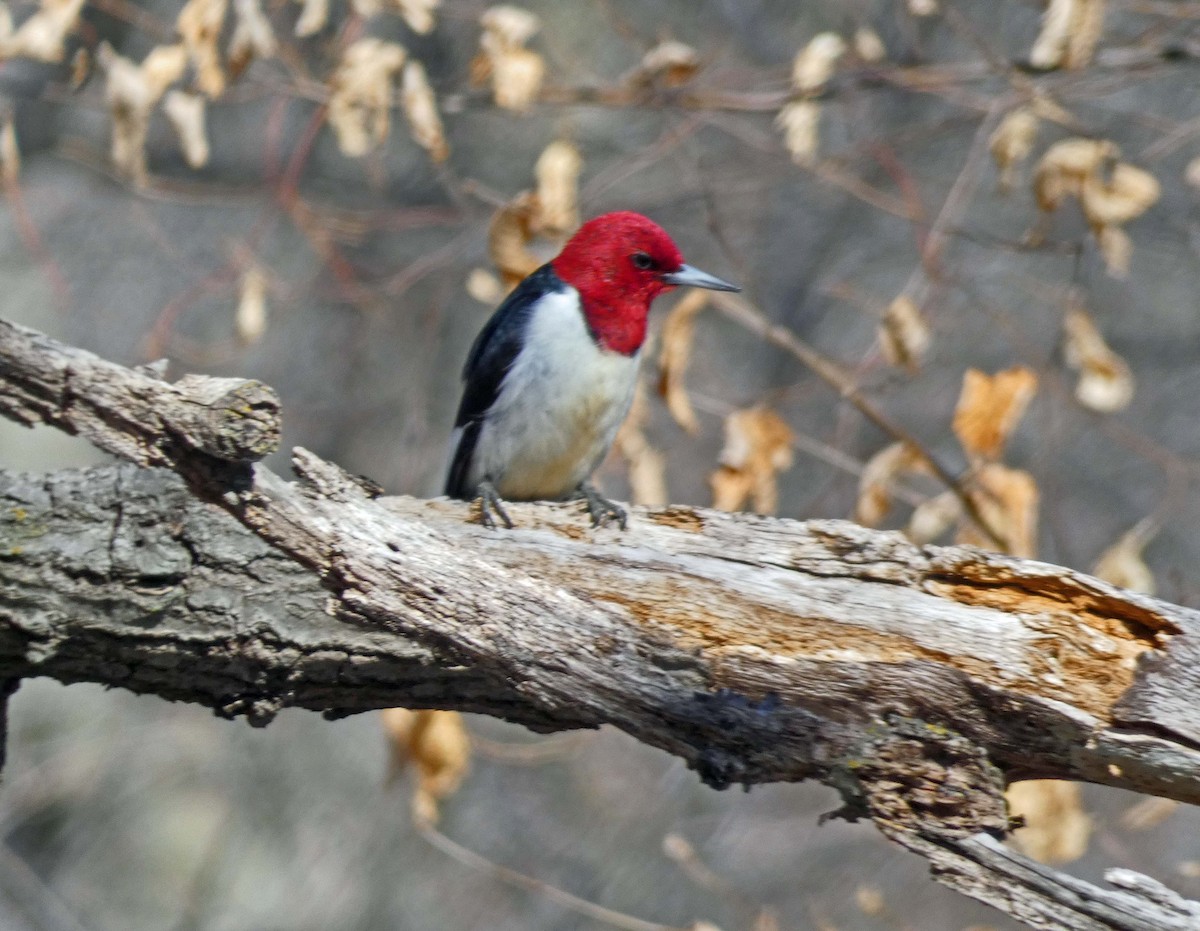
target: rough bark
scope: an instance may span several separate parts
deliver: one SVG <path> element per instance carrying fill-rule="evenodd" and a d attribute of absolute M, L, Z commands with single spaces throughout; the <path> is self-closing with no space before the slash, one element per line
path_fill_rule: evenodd
<path fill-rule="evenodd" d="M 839 522 L 793 522 L 685 508 L 633 511 L 629 531 L 591 530 L 575 506 L 512 506 L 518 529 L 497 534 L 467 521 L 471 508 L 458 502 L 376 498 L 374 488 L 297 449 L 298 483 L 286 483 L 260 466 L 216 457 L 196 444 L 176 444 L 171 464 L 186 481 L 128 467 L 39 478 L 7 477 L 0 493 L 0 676 L 87 679 L 192 701 L 263 723 L 281 706 L 296 705 L 338 714 L 397 704 L 455 708 L 497 715 L 545 731 L 610 723 L 687 761 L 710 786 L 819 778 L 842 791 L 845 818 L 870 817 L 894 840 L 930 859 L 937 878 L 1041 928 L 1200 928 L 1196 907 L 1143 878 L 1116 875 L 1119 891 L 1102 890 L 1038 866 L 992 841 L 1009 827 L 1002 792 L 1006 781 L 1037 776 L 1086 780 L 1200 802 L 1199 615 L 1062 568 L 964 548 L 915 547 L 900 537 Z M 88 421 L 92 440 L 143 465 L 162 462 L 148 427 L 120 416 Z M 0 396 L 10 392 L 11 372 L 34 368 L 25 351 L 55 356 L 55 343 L 18 332 L 0 345 Z M 196 498 L 219 504 L 247 529 Z"/>

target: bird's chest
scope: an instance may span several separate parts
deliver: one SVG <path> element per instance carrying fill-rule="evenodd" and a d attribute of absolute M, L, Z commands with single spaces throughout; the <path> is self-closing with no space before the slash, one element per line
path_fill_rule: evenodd
<path fill-rule="evenodd" d="M 638 358 L 600 349 L 592 339 L 577 310 L 542 315 L 531 321 L 527 346 L 510 371 L 493 414 L 498 432 L 507 437 L 507 467 L 498 489 L 502 495 L 512 498 L 552 498 L 566 496 L 585 480 L 608 449 L 629 407 L 637 374 Z"/>

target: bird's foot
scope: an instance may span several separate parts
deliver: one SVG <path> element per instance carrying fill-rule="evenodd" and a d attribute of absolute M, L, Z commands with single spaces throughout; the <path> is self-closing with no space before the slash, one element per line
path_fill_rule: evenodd
<path fill-rule="evenodd" d="M 627 514 L 625 510 L 614 502 L 600 495 L 592 485 L 585 483 L 579 487 L 573 497 L 585 501 L 592 520 L 593 527 L 602 526 L 608 519 L 616 519 L 621 530 L 625 530 L 627 523 Z"/>
<path fill-rule="evenodd" d="M 497 526 L 492 514 L 499 518 L 507 529 L 512 529 L 514 525 L 503 506 L 503 502 L 492 483 L 488 481 L 482 481 L 477 488 L 477 494 L 480 506 L 480 523 L 485 527 L 493 530 Z"/>

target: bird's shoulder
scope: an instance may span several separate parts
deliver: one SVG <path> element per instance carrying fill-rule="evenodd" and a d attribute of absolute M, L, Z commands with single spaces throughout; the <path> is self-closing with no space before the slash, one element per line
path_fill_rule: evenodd
<path fill-rule="evenodd" d="M 502 382 L 524 345 L 529 324 L 539 301 L 550 294 L 566 292 L 567 286 L 548 263 L 525 278 L 505 299 L 489 319 L 473 343 L 462 372 L 464 391 L 455 426 L 461 426 L 483 415 L 496 400 Z"/>

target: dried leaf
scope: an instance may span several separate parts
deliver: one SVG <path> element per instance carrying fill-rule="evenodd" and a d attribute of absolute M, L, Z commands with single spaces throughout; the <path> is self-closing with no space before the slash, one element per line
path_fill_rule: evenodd
<path fill-rule="evenodd" d="M 1090 63 L 1103 32 L 1106 9 L 1106 0 L 1076 0 L 1074 21 L 1071 28 L 1063 65 L 1069 69 L 1079 69 L 1085 67 Z"/>
<path fill-rule="evenodd" d="M 1037 375 L 1026 367 L 1016 367 L 991 376 L 971 368 L 964 373 L 963 388 L 954 414 L 953 429 L 969 459 L 999 460 L 1009 436 L 1019 421 L 1037 390 Z"/>
<path fill-rule="evenodd" d="M 995 531 L 1004 543 L 1002 551 L 1018 557 L 1036 558 L 1039 495 L 1036 483 L 1029 473 L 990 461 L 976 469 L 968 493 L 987 525 Z M 972 523 L 964 520 L 956 537 L 956 543 L 994 549 L 995 543 Z"/>
<path fill-rule="evenodd" d="M 825 32 L 817 35 L 802 49 L 798 52 L 793 61 L 792 76 L 792 86 L 795 91 L 802 94 L 813 94 L 821 91 L 832 75 L 836 63 L 846 50 L 846 43 L 838 34 L 830 32 Z"/>
<path fill-rule="evenodd" d="M 384 142 L 390 130 L 390 109 L 393 98 L 393 80 L 407 59 L 405 49 L 398 44 L 369 37 L 360 39 L 349 46 L 331 80 L 331 94 L 328 111 L 328 119 L 336 134 L 342 153 L 352 157 L 361 156 Z"/>
<path fill-rule="evenodd" d="M 1147 797 L 1129 807 L 1121 814 L 1120 819 L 1121 826 L 1127 830 L 1136 831 L 1142 831 L 1152 829 L 1165 821 L 1178 811 L 1180 803 L 1172 799 L 1156 797 Z"/>
<path fill-rule="evenodd" d="M 1025 819 L 1026 826 L 1015 831 L 1013 837 L 1018 847 L 1029 856 L 1043 863 L 1064 863 L 1078 859 L 1086 852 L 1091 830 L 1091 820 L 1082 809 L 1079 787 L 1077 783 L 1053 780 L 1031 780 L 1012 784 L 1005 793 L 1011 812 Z"/>
<path fill-rule="evenodd" d="M 940 10 L 938 0 L 907 0 L 907 10 L 911 15 L 919 17 L 925 17 L 937 14 Z"/>
<path fill-rule="evenodd" d="M 695 49 L 681 42 L 670 40 L 661 42 L 644 55 L 638 69 L 634 72 L 633 82 L 639 84 L 657 84 L 672 88 L 681 86 L 691 81 L 700 70 L 700 59 Z"/>
<path fill-rule="evenodd" d="M 1051 69 L 1063 65 L 1073 24 L 1077 16 L 1076 9 L 1087 0 L 1050 0 L 1042 19 L 1042 28 L 1031 50 L 1029 58 L 1031 66 L 1040 69 Z"/>
<path fill-rule="evenodd" d="M 393 778 L 410 763 L 416 766 L 417 783 L 412 801 L 414 819 L 423 824 L 435 824 L 439 816 L 439 803 L 458 789 L 468 769 L 470 760 L 470 742 L 460 713 L 449 711 L 392 708 L 383 710 L 381 717 L 392 751 L 391 777 Z"/>
<path fill-rule="evenodd" d="M 1104 260 L 1108 274 L 1116 278 L 1124 278 L 1128 276 L 1133 246 L 1131 238 L 1121 226 L 1103 226 L 1094 231 L 1100 252 Z"/>
<path fill-rule="evenodd" d="M 230 40 L 228 53 L 231 76 L 236 79 L 254 59 L 268 59 L 275 56 L 277 48 L 276 38 L 270 23 L 259 5 L 258 0 L 234 0 L 236 23 Z"/>
<path fill-rule="evenodd" d="M 523 46 L 540 28 L 540 20 L 534 13 L 513 6 L 503 5 L 492 7 L 485 11 L 480 20 L 483 30 L 480 42 L 482 58 L 486 61 L 486 66 L 473 66 L 473 78 L 485 72 L 491 77 L 494 99 L 497 105 L 503 108 L 521 111 L 528 109 L 539 92 L 544 75 L 544 62 L 540 55 Z"/>
<path fill-rule="evenodd" d="M 1001 122 L 990 138 L 989 143 L 991 153 L 1000 173 L 999 185 L 1002 191 L 1007 191 L 1015 181 L 1019 169 L 1032 150 L 1038 132 L 1039 118 L 1031 107 L 1020 107 L 1009 112 Z"/>
<path fill-rule="evenodd" d="M 301 12 L 296 23 L 294 33 L 296 37 L 301 38 L 312 36 L 321 31 L 327 23 L 329 14 L 329 0 L 296 0 L 302 4 Z"/>
<path fill-rule="evenodd" d="M 163 110 L 171 123 L 180 141 L 184 156 L 190 167 L 199 168 L 207 164 L 210 152 L 206 131 L 206 99 L 203 95 L 190 93 L 179 90 L 171 90 L 166 96 L 163 102 Z"/>
<path fill-rule="evenodd" d="M 72 57 L 71 67 L 70 90 L 75 91 L 80 89 L 91 76 L 92 66 L 92 59 L 91 55 L 86 47 L 79 47 Z"/>
<path fill-rule="evenodd" d="M 1143 550 L 1153 536 L 1153 527 L 1143 521 L 1124 534 L 1100 555 L 1092 570 L 1092 574 L 1115 585 L 1134 591 L 1152 595 L 1156 592 L 1154 575 L 1144 561 L 1142 555 Z"/>
<path fill-rule="evenodd" d="M 1039 161 L 1034 174 L 1033 184 L 1035 196 L 1041 210 L 1048 212 L 1056 211 L 1067 196 L 1080 196 L 1084 182 L 1088 177 L 1114 161 L 1120 154 L 1117 146 L 1110 141 L 1073 137 L 1056 143 L 1048 148 Z"/>
<path fill-rule="evenodd" d="M 856 887 L 854 895 L 855 902 L 860 911 L 869 916 L 877 916 L 883 913 L 886 907 L 882 892 L 878 887 L 862 884 Z"/>
<path fill-rule="evenodd" d="M 506 292 L 499 280 L 491 272 L 481 268 L 475 268 L 469 274 L 465 285 L 467 293 L 475 300 L 489 306 L 495 306 L 502 300 Z"/>
<path fill-rule="evenodd" d="M 664 322 L 661 337 L 661 346 L 658 360 L 659 376 L 658 389 L 675 421 L 689 433 L 694 435 L 699 432 L 699 426 L 686 389 L 685 380 L 691 352 L 695 317 L 708 303 L 708 293 L 697 289 L 690 291 L 676 303 Z"/>
<path fill-rule="evenodd" d="M 253 264 L 244 272 L 241 283 L 239 302 L 235 317 L 235 328 L 239 341 L 245 345 L 252 345 L 258 342 L 266 332 L 268 319 L 268 309 L 266 300 L 267 278 L 260 266 Z"/>
<path fill-rule="evenodd" d="M 963 518 L 963 506 L 958 496 L 952 491 L 947 491 L 925 500 L 914 509 L 906 529 L 906 534 L 915 544 L 922 545 L 933 542 L 944 534 L 950 527 Z"/>
<path fill-rule="evenodd" d="M 784 134 L 784 145 L 796 164 L 810 168 L 816 162 L 819 145 L 819 123 L 821 111 L 820 104 L 814 100 L 798 100 L 787 103 L 776 117 L 775 124 Z"/>
<path fill-rule="evenodd" d="M 227 9 L 227 0 L 188 0 L 177 17 L 176 26 L 196 71 L 196 83 L 200 90 L 210 97 L 219 96 L 225 88 L 226 78 L 220 62 L 220 56 L 217 45 Z"/>
<path fill-rule="evenodd" d="M 14 119 L 10 116 L 4 120 L 3 126 L 0 130 L 0 176 L 6 186 L 16 184 L 19 178 L 21 162 L 15 127 Z"/>
<path fill-rule="evenodd" d="M 404 66 L 401 82 L 401 105 L 407 117 L 414 139 L 427 151 L 434 162 L 442 162 L 449 156 L 449 150 L 433 91 L 428 82 L 425 70 L 421 63 L 414 60 Z"/>
<path fill-rule="evenodd" d="M 877 334 L 882 353 L 890 364 L 903 367 L 912 372 L 918 371 L 931 342 L 930 330 L 920 310 L 912 299 L 903 294 L 891 302 L 884 315 Z"/>
<path fill-rule="evenodd" d="M 639 381 L 629 415 L 619 430 L 614 444 L 617 451 L 627 461 L 632 502 L 639 505 L 662 506 L 669 503 L 665 474 L 666 456 L 650 443 L 643 430 L 649 415 L 644 382 Z"/>
<path fill-rule="evenodd" d="M 440 4 L 441 0 L 393 0 L 402 17 L 411 29 L 418 34 L 427 34 L 432 30 L 435 24 L 433 12 Z"/>
<path fill-rule="evenodd" d="M 790 468 L 793 462 L 793 434 L 789 426 L 775 413 L 764 407 L 756 407 L 732 412 L 725 420 L 725 443 L 719 457 L 720 468 L 709 477 L 714 494 L 714 506 L 726 510 L 738 510 L 749 498 L 755 513 L 773 514 L 777 506 L 776 474 Z"/>
<path fill-rule="evenodd" d="M 534 222 L 539 233 L 554 236 L 566 236 L 579 226 L 580 220 L 577 203 L 578 195 L 578 180 L 583 164 L 582 158 L 577 148 L 569 142 L 559 140 L 551 143 L 540 155 L 535 166 L 535 175 L 537 183 L 536 201 L 538 208 Z"/>
<path fill-rule="evenodd" d="M 112 120 L 112 140 L 111 153 L 115 168 L 138 184 L 146 181 L 145 141 L 151 110 L 171 83 L 181 78 L 187 66 L 188 57 L 183 45 L 159 46 L 152 50 L 140 66 L 117 54 L 107 42 L 100 44 L 97 59 L 106 76 L 106 100 Z"/>
<path fill-rule="evenodd" d="M 1125 361 L 1109 348 L 1091 317 L 1082 306 L 1072 305 L 1064 316 L 1064 356 L 1067 365 L 1081 374 L 1075 390 L 1076 400 L 1090 409 L 1107 413 L 1122 409 L 1129 404 L 1133 397 L 1135 386 L 1131 370 Z"/>
<path fill-rule="evenodd" d="M 895 442 L 883 448 L 867 462 L 860 477 L 854 519 L 865 526 L 877 526 L 886 516 L 892 507 L 891 482 L 905 473 L 924 473 L 928 471 L 928 462 L 918 449 L 905 442 Z"/>
<path fill-rule="evenodd" d="M 1200 189 L 1200 155 L 1189 161 L 1185 168 L 1184 177 L 1187 184 L 1192 187 Z"/>
<path fill-rule="evenodd" d="M 883 61 L 886 57 L 886 47 L 877 32 L 867 27 L 860 27 L 855 32 L 853 38 L 853 47 L 856 55 L 865 62 L 876 63 Z"/>
<path fill-rule="evenodd" d="M 528 248 L 533 236 L 534 219 L 538 210 L 536 196 L 530 192 L 523 192 L 498 211 L 491 221 L 488 237 L 489 254 L 498 271 L 507 292 L 544 263 Z"/>
<path fill-rule="evenodd" d="M 1123 224 L 1141 215 L 1160 198 L 1161 188 L 1154 176 L 1143 170 L 1127 163 L 1116 163 L 1110 172 L 1096 171 L 1089 173 L 1081 185 L 1080 201 L 1087 219 L 1093 228 Z"/>
<path fill-rule="evenodd" d="M 27 19 L 13 32 L 11 18 L 6 6 L 3 17 L 7 22 L 8 32 L 0 43 L 0 59 L 11 57 L 23 57 L 45 62 L 54 63 L 61 61 L 64 55 L 64 42 L 67 34 L 75 28 L 85 0 L 41 0 L 39 10 Z"/>

